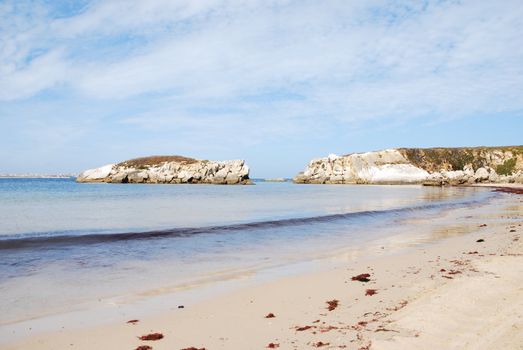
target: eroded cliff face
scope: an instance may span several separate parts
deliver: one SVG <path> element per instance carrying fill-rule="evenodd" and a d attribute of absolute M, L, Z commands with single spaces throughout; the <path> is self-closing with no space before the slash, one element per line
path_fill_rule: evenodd
<path fill-rule="evenodd" d="M 334 184 L 405 184 L 420 183 L 436 185 L 442 185 L 449 184 L 453 185 L 482 182 L 505 183 L 516 182 L 523 183 L 523 146 L 511 146 L 509 147 L 448 148 L 419 149 L 415 148 L 390 149 L 381 151 L 353 154 L 343 156 L 329 155 L 328 157 L 312 160 L 304 171 L 294 178 L 294 182 L 299 183 Z"/>
<path fill-rule="evenodd" d="M 247 184 L 251 183 L 249 179 L 249 168 L 243 160 L 216 161 L 200 160 L 178 156 L 155 156 L 135 159 L 116 164 L 111 164 L 103 166 L 99 168 L 87 170 L 78 175 L 76 182 L 96 182 L 119 183 L 150 183 L 173 184 L 189 183 L 192 184 L 198 183 L 215 184 Z"/>

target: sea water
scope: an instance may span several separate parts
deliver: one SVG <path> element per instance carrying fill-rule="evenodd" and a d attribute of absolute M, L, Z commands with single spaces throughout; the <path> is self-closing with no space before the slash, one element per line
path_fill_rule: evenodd
<path fill-rule="evenodd" d="M 251 186 L 100 184 L 78 184 L 72 179 L 0 179 L 0 326 L 72 310 L 91 307 L 93 303 L 124 295 L 148 295 L 166 293 L 191 285 L 216 281 L 277 266 L 318 258 L 327 252 L 379 238 L 390 233 L 387 229 L 408 218 L 423 215 L 436 215 L 441 211 L 483 202 L 496 194 L 476 188 L 443 188 L 415 186 L 303 185 L 257 182 Z"/>

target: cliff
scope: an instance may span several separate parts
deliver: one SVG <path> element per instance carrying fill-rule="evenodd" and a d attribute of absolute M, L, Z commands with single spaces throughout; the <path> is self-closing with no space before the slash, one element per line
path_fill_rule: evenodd
<path fill-rule="evenodd" d="M 523 146 L 509 146 L 504 147 L 446 148 L 407 148 L 391 149 L 373 152 L 351 154 L 343 156 L 329 155 L 328 157 L 312 160 L 303 172 L 294 177 L 294 183 L 337 184 L 402 184 L 423 183 L 429 185 L 450 185 L 469 184 L 481 182 L 508 183 L 514 182 L 523 183 Z"/>
<path fill-rule="evenodd" d="M 216 161 L 200 160 L 179 156 L 154 156 L 134 159 L 119 163 L 106 165 L 99 168 L 87 170 L 78 175 L 76 182 L 96 182 L 119 183 L 149 183 L 172 184 L 188 183 L 225 184 L 246 184 L 250 183 L 249 176 L 249 168 L 242 160 Z"/>

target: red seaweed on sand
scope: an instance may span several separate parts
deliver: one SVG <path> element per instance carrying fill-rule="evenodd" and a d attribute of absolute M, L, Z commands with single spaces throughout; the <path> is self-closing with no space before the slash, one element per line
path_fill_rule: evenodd
<path fill-rule="evenodd" d="M 272 313 L 270 313 L 266 315 L 265 318 L 272 318 L 277 317 Z"/>
<path fill-rule="evenodd" d="M 206 348 L 198 348 L 194 347 L 191 347 L 182 349 L 180 350 L 206 350 Z"/>
<path fill-rule="evenodd" d="M 313 343 L 313 346 L 317 348 L 330 345 L 330 343 L 324 343 L 320 341 L 319 342 Z"/>
<path fill-rule="evenodd" d="M 339 305 L 339 301 L 335 299 L 333 300 L 325 302 L 328 304 L 327 310 L 331 311 L 335 310 L 338 306 Z"/>
<path fill-rule="evenodd" d="M 366 296 L 371 296 L 377 294 L 377 290 L 375 289 L 366 289 L 365 297 Z"/>
<path fill-rule="evenodd" d="M 159 340 L 164 338 L 163 334 L 161 333 L 153 333 L 149 334 L 138 337 L 140 340 L 147 341 L 154 341 Z"/>
<path fill-rule="evenodd" d="M 360 274 L 356 276 L 353 276 L 351 279 L 351 280 L 356 281 L 365 282 L 369 282 L 370 280 L 370 274 L 368 273 L 362 273 L 364 274 Z"/>
<path fill-rule="evenodd" d="M 135 319 L 131 320 L 130 320 L 125 323 L 131 324 L 135 324 L 139 322 L 139 320 Z"/>
<path fill-rule="evenodd" d="M 280 344 L 279 346 L 279 343 L 269 343 L 267 346 L 267 348 L 273 349 L 275 348 L 279 348 Z"/>
<path fill-rule="evenodd" d="M 154 349 L 150 346 L 146 345 L 140 345 L 142 346 L 138 346 L 135 350 L 151 350 Z"/>

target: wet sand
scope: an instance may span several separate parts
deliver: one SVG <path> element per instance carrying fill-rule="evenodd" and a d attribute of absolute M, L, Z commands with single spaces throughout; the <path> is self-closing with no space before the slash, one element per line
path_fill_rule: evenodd
<path fill-rule="evenodd" d="M 268 348 L 291 349 L 412 349 L 523 349 L 523 195 L 505 193 L 503 204 L 496 212 L 482 212 L 474 208 L 459 210 L 449 214 L 455 221 L 445 226 L 433 227 L 423 220 L 406 224 L 421 235 L 416 239 L 411 235 L 397 237 L 386 242 L 378 242 L 359 251 L 351 250 L 321 261 L 321 269 L 244 286 L 179 308 L 148 316 L 137 309 L 135 314 L 127 314 L 118 322 L 105 322 L 102 318 L 96 326 L 74 327 L 64 323 L 58 331 L 35 334 L 14 343 L 1 345 L 6 349 L 136 349 L 140 346 L 149 346 L 153 349 L 261 349 Z M 160 332 L 164 338 L 157 340 L 141 340 L 137 337 Z"/>

